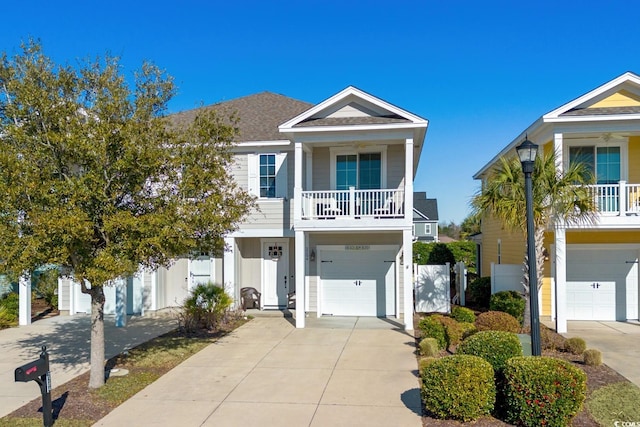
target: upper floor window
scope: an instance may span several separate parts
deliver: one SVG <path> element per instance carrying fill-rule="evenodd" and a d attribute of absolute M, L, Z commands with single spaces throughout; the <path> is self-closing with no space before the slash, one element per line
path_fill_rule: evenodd
<path fill-rule="evenodd" d="M 276 156 L 273 154 L 260 154 L 259 166 L 260 170 L 259 174 L 260 188 L 260 198 L 276 198 Z"/>
<path fill-rule="evenodd" d="M 621 179 L 621 146 L 569 146 L 569 164 L 579 162 L 583 163 L 596 180 L 596 184 L 617 184 Z"/>

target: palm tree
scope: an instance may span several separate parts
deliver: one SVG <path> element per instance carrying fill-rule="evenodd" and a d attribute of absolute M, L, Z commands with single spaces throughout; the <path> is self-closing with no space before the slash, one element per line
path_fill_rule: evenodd
<path fill-rule="evenodd" d="M 535 235 L 537 282 L 538 290 L 542 286 L 544 257 L 543 252 L 544 232 L 558 224 L 592 223 L 595 219 L 596 206 L 594 198 L 587 185 L 593 182 L 593 175 L 583 163 L 572 163 L 565 171 L 558 171 L 556 164 L 556 153 L 551 151 L 537 156 L 532 177 L 533 191 L 533 204 Z M 500 221 L 506 228 L 526 234 L 526 212 L 525 181 L 520 161 L 514 156 L 510 158 L 501 158 L 499 163 L 483 184 L 481 189 L 473 198 L 471 202 L 474 212 L 486 216 L 491 216 Z M 528 260 L 525 244 L 523 284 L 526 302 L 525 306 L 524 327 L 530 326 Z"/>

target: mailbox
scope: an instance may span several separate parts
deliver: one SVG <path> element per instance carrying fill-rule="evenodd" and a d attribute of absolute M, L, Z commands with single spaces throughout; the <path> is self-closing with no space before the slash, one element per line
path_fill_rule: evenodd
<path fill-rule="evenodd" d="M 38 359 L 15 369 L 14 377 L 16 382 L 24 382 L 35 381 L 39 386 L 41 391 L 43 402 L 42 413 L 43 411 L 43 425 L 46 427 L 52 427 L 53 421 L 51 395 L 51 375 L 49 369 L 49 357 L 46 350 L 46 346 L 42 346 L 42 351 Z"/>
<path fill-rule="evenodd" d="M 15 382 L 26 382 L 37 379 L 42 376 L 47 374 L 49 370 L 48 364 L 45 358 L 41 357 L 40 358 L 32 362 L 26 364 L 20 367 L 15 369 Z"/>

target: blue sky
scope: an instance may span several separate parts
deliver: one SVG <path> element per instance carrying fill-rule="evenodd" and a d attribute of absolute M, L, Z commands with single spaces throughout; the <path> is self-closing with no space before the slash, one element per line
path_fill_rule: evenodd
<path fill-rule="evenodd" d="M 430 120 L 426 141 L 414 188 L 438 199 L 441 222 L 460 222 L 469 214 L 469 201 L 479 185 L 471 176 L 539 116 L 627 71 L 640 72 L 640 2 L 630 0 L 534 1 L 346 1 L 172 1 L 38 1 L 5 3 L 0 34 L 0 52 L 17 53 L 21 41 L 32 37 L 41 39 L 46 53 L 62 63 L 109 53 L 121 57 L 126 72 L 131 73 L 145 60 L 152 61 L 174 76 L 180 91 L 169 107 L 174 112 L 267 90 L 317 104 L 350 84 Z"/>

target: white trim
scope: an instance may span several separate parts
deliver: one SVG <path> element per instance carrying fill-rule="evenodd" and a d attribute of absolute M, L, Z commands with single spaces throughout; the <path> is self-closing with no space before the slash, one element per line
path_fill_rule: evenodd
<path fill-rule="evenodd" d="M 626 72 L 618 77 L 606 83 L 567 103 L 544 115 L 543 118 L 545 121 L 552 120 L 564 113 L 583 104 L 596 97 L 614 89 L 626 83 L 636 84 L 640 86 L 640 76 L 630 72 Z"/>
<path fill-rule="evenodd" d="M 387 145 L 382 144 L 380 145 L 373 145 L 361 147 L 329 147 L 330 157 L 330 190 L 336 190 L 336 164 L 338 155 L 356 155 L 358 164 L 358 174 L 359 172 L 359 154 L 380 153 L 381 155 L 381 189 L 387 189 Z M 359 187 L 359 182 L 357 188 Z"/>
<path fill-rule="evenodd" d="M 279 126 L 280 132 L 292 131 L 292 130 L 305 132 L 310 131 L 317 131 L 317 129 L 309 128 L 299 128 L 293 129 L 293 126 L 321 112 L 331 106 L 351 96 L 405 118 L 414 123 L 401 126 L 403 127 L 416 127 L 416 125 L 423 125 L 420 127 L 427 127 L 428 121 L 367 93 L 352 86 L 348 86 L 344 90 L 323 101 L 306 111 Z M 354 126 L 340 126 L 341 127 L 327 127 L 327 130 L 353 129 Z M 356 128 L 370 128 L 379 129 L 380 125 L 376 126 L 355 126 Z"/>
<path fill-rule="evenodd" d="M 282 140 L 264 141 L 252 141 L 235 143 L 236 147 L 264 147 L 283 146 L 287 146 L 291 145 L 291 141 L 287 139 Z"/>
<path fill-rule="evenodd" d="M 320 130 L 327 132 L 358 131 L 378 131 L 382 129 L 389 130 L 401 130 L 405 129 L 428 128 L 428 123 L 421 124 L 409 123 L 393 123 L 395 124 L 355 125 L 327 126 L 315 127 L 301 127 L 288 130 L 281 130 L 281 132 L 310 133 Z"/>
<path fill-rule="evenodd" d="M 267 262 L 273 262 L 273 260 L 265 257 L 264 246 L 267 244 L 271 243 L 283 246 L 283 250 L 282 259 L 286 261 L 287 267 L 287 271 L 286 278 L 287 284 L 290 284 L 290 280 L 291 272 L 289 247 L 290 239 L 286 238 L 277 238 L 273 239 L 267 238 L 260 238 L 261 270 L 260 287 L 262 295 L 261 302 L 263 310 L 266 305 L 265 302 L 267 298 L 267 293 L 266 295 L 267 288 L 265 282 L 267 278 L 265 271 Z M 276 287 L 272 290 L 277 291 L 277 278 L 275 286 Z M 280 308 L 269 304 L 270 308 Z"/>

